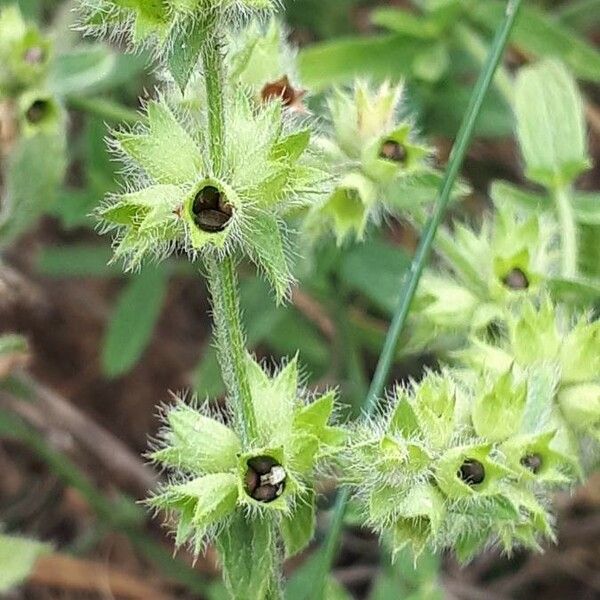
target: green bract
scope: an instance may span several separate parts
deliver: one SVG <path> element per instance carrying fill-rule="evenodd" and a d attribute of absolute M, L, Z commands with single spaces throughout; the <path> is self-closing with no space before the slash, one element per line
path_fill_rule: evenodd
<path fill-rule="evenodd" d="M 582 98 L 574 79 L 562 63 L 552 58 L 521 69 L 517 78 L 515 93 L 515 110 L 517 117 L 519 142 L 526 162 L 527 176 L 533 181 L 549 188 L 554 188 L 570 184 L 591 165 L 587 149 L 587 136 Z"/>
<path fill-rule="evenodd" d="M 553 371 L 556 382 L 549 401 L 560 410 L 560 416 L 577 432 L 583 432 L 600 440 L 600 322 L 583 315 L 574 321 L 570 315 L 545 299 L 538 308 L 532 301 L 517 305 L 518 310 L 508 312 L 506 317 L 507 331 L 494 345 L 476 337 L 472 346 L 461 353 L 461 357 L 470 365 L 479 365 L 488 369 L 505 370 L 513 363 L 523 370 L 538 368 L 544 365 Z"/>
<path fill-rule="evenodd" d="M 311 402 L 304 401 L 305 393 L 298 389 L 298 367 L 295 358 L 271 377 L 254 359 L 248 357 L 247 364 L 253 406 L 257 424 L 257 435 L 243 447 L 239 423 L 226 424 L 211 414 L 207 408 L 195 409 L 179 401 L 165 412 L 166 427 L 162 434 L 162 446 L 151 457 L 173 473 L 171 480 L 150 502 L 153 506 L 173 512 L 177 523 L 176 546 L 192 540 L 195 553 L 199 553 L 207 539 L 215 538 L 218 545 L 227 545 L 230 537 L 235 539 L 238 555 L 247 549 L 246 559 L 254 563 L 257 557 L 253 553 L 263 554 L 252 547 L 252 536 L 259 536 L 268 548 L 275 543 L 274 531 L 282 537 L 288 555 L 299 552 L 313 536 L 315 501 L 313 473 L 318 461 L 328 455 L 345 440 L 343 431 L 328 424 L 334 409 L 335 392 L 329 392 Z M 241 597 L 262 598 L 255 590 L 246 590 Z M 249 533 L 246 539 L 236 536 L 239 529 Z"/>
<path fill-rule="evenodd" d="M 145 123 L 128 131 L 114 132 L 114 149 L 126 166 L 126 191 L 110 198 L 98 212 L 106 230 L 116 229 L 115 256 L 124 259 L 128 269 L 137 268 L 147 255 L 163 257 L 176 249 L 184 249 L 192 259 L 200 255 L 227 256 L 238 250 L 250 257 L 269 280 L 279 298 L 285 296 L 291 278 L 287 262 L 282 217 L 292 208 L 309 204 L 324 188 L 326 174 L 313 166 L 309 146 L 310 130 L 285 118 L 281 103 L 271 103 L 257 108 L 246 94 L 239 91 L 226 103 L 227 126 L 220 165 L 211 160 L 206 110 L 194 118 L 172 107 L 164 100 L 151 101 L 147 106 Z"/>
<path fill-rule="evenodd" d="M 455 225 L 452 239 L 445 237 L 445 246 L 439 245 L 450 272 L 427 270 L 422 277 L 417 294 L 413 323 L 417 337 L 427 343 L 441 334 L 452 335 L 458 333 L 464 335 L 472 331 L 484 331 L 492 322 L 503 319 L 505 307 L 524 297 L 535 297 L 543 290 L 547 279 L 559 271 L 559 256 L 555 249 L 556 225 L 551 218 L 522 214 L 508 206 L 498 206 L 495 217 L 485 219 L 478 233 L 460 224 Z"/>
<path fill-rule="evenodd" d="M 393 184 L 407 177 L 426 170 L 426 159 L 432 151 L 414 140 L 414 127 L 410 122 L 397 120 L 402 96 L 402 86 L 390 86 L 387 82 L 374 92 L 364 82 L 357 82 L 350 93 L 337 89 L 329 101 L 329 107 L 335 139 L 322 138 L 318 141 L 323 149 L 330 169 L 338 176 L 339 182 L 329 197 L 311 210 L 306 219 L 306 229 L 317 235 L 328 229 L 333 230 L 339 243 L 351 234 L 362 240 L 369 220 L 378 220 L 390 207 L 388 196 L 393 193 Z"/>
<path fill-rule="evenodd" d="M 367 424 L 359 426 L 349 448 L 347 471 L 353 491 L 368 512 L 367 522 L 376 530 L 389 535 L 395 552 L 409 544 L 417 554 L 427 546 L 434 550 L 454 548 L 461 559 L 465 560 L 488 544 L 498 540 L 508 552 L 516 545 L 537 546 L 537 537 L 551 535 L 550 518 L 542 499 L 549 486 L 568 482 L 571 471 L 571 459 L 552 447 L 555 435 L 552 419 L 539 419 L 537 432 L 529 432 L 527 415 L 549 398 L 533 389 L 528 391 L 526 380 L 507 372 L 470 381 L 448 371 L 439 374 L 429 373 L 421 383 L 412 383 L 409 388 L 397 388 L 390 411 Z"/>
<path fill-rule="evenodd" d="M 81 28 L 88 34 L 103 37 L 126 38 L 133 50 L 143 47 L 151 47 L 158 58 L 166 63 L 171 73 L 181 88 L 185 88 L 205 45 L 214 42 L 216 37 L 223 37 L 222 32 L 226 25 L 257 13 L 272 10 L 276 4 L 276 0 L 80 0 Z"/>
<path fill-rule="evenodd" d="M 4 96 L 14 96 L 30 85 L 40 85 L 47 74 L 52 51 L 50 42 L 36 27 L 25 22 L 17 5 L 16 4 L 3 8 L 0 12 L 0 99 Z"/>
<path fill-rule="evenodd" d="M 237 32 L 231 41 L 230 57 L 228 57 L 229 73 L 232 82 L 240 83 L 249 88 L 258 103 L 280 99 L 286 107 L 299 112 L 305 112 L 303 101 L 306 92 L 302 89 L 296 63 L 296 52 L 287 42 L 285 29 L 278 20 L 272 19 L 266 26 L 255 20 L 241 32 Z"/>

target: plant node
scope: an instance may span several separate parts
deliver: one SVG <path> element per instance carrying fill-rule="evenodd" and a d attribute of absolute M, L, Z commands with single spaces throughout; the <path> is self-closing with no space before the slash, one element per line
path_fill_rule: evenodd
<path fill-rule="evenodd" d="M 471 486 L 481 484 L 485 478 L 485 469 L 482 463 L 475 459 L 466 459 L 458 470 L 457 475 L 464 483 Z"/>
<path fill-rule="evenodd" d="M 528 279 L 525 273 L 521 269 L 516 267 L 511 270 L 503 279 L 502 281 L 505 286 L 513 290 L 527 290 L 530 284 Z"/>
<path fill-rule="evenodd" d="M 209 185 L 200 190 L 197 194 L 192 205 L 192 210 L 195 224 L 202 230 L 209 233 L 221 232 L 227 227 L 233 215 L 233 208 L 223 193 L 215 187 Z"/>
<path fill-rule="evenodd" d="M 283 467 L 274 459 L 268 456 L 260 456 L 247 460 L 248 470 L 245 476 L 245 488 L 247 493 L 254 499 L 261 502 L 268 503 L 273 501 L 283 493 L 285 487 L 286 473 Z"/>
<path fill-rule="evenodd" d="M 394 140 L 387 140 L 382 144 L 379 156 L 380 158 L 398 163 L 404 163 L 408 157 L 405 146 Z"/>

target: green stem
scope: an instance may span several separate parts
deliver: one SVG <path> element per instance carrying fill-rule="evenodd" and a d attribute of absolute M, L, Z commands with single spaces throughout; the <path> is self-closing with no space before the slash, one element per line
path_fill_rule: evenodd
<path fill-rule="evenodd" d="M 209 141 L 214 174 L 218 176 L 222 175 L 223 161 L 223 153 L 225 134 L 225 111 L 223 95 L 224 75 L 222 48 L 222 41 L 216 32 L 212 40 L 204 44 L 202 53 L 205 84 L 207 99 L 208 111 Z"/>
<path fill-rule="evenodd" d="M 577 227 L 572 204 L 571 191 L 569 186 L 556 186 L 553 192 L 557 210 L 562 242 L 561 254 L 562 258 L 562 276 L 565 278 L 572 278 L 576 277 L 578 269 L 578 248 Z"/>
<path fill-rule="evenodd" d="M 212 258 L 205 261 L 208 271 L 208 280 L 212 298 L 215 329 L 218 341 L 219 359 L 227 389 L 234 401 L 234 411 L 244 434 L 246 447 L 257 435 L 257 427 L 246 366 L 246 344 L 241 322 L 238 287 L 235 266 L 233 258 Z"/>
<path fill-rule="evenodd" d="M 246 446 L 257 436 L 257 428 L 246 367 L 246 345 L 240 316 L 239 293 L 234 261 L 231 257 L 223 258 L 207 258 L 206 263 L 213 305 L 215 327 L 224 382 L 235 403 L 234 410 L 244 434 L 244 441 Z M 203 63 L 207 102 L 210 151 L 214 175 L 222 175 L 223 167 L 223 151 L 225 135 L 225 120 L 223 95 L 224 89 L 224 71 L 222 49 L 222 41 L 218 33 L 214 33 L 212 39 L 203 45 Z M 214 23 L 218 23 L 218 14 L 214 13 Z"/>
<path fill-rule="evenodd" d="M 207 268 L 212 299 L 215 328 L 219 350 L 219 360 L 227 389 L 234 402 L 234 413 L 243 433 L 243 442 L 246 449 L 258 436 L 258 431 L 247 371 L 247 357 L 246 342 L 241 321 L 238 283 L 234 259 L 230 257 L 223 258 L 211 257 L 205 261 Z M 223 162 L 225 139 L 225 106 L 224 102 L 225 82 L 222 45 L 222 39 L 219 33 L 219 15 L 217 8 L 213 16 L 213 38 L 204 44 L 202 54 L 207 102 L 210 151 L 214 176 L 223 176 L 224 172 Z M 272 573 L 270 600 L 279 600 L 282 596 L 279 573 Z M 273 545 L 274 561 L 282 570 L 277 548 Z"/>
<path fill-rule="evenodd" d="M 121 122 L 132 123 L 139 121 L 140 117 L 136 111 L 110 100 L 103 98 L 89 98 L 81 96 L 69 95 L 67 101 L 69 107 L 89 114 L 107 121 L 117 123 Z"/>
<path fill-rule="evenodd" d="M 508 0 L 504 17 L 498 28 L 488 56 L 472 95 L 468 108 L 455 142 L 433 214 L 421 239 L 410 269 L 402 283 L 403 287 L 365 403 L 365 413 L 372 414 L 376 406 L 377 399 L 383 391 L 385 383 L 394 360 L 396 346 L 407 319 L 412 301 L 436 234 L 451 196 L 452 191 L 471 141 L 476 123 L 484 101 L 502 57 L 522 0 Z M 323 598 L 326 580 L 338 548 L 343 525 L 343 519 L 350 492 L 346 488 L 339 495 L 329 532 L 324 546 L 322 558 L 312 594 L 312 598 Z"/>

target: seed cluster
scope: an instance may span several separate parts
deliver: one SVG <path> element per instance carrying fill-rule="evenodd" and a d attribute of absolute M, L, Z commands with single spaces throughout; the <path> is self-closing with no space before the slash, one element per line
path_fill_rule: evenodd
<path fill-rule="evenodd" d="M 274 459 L 268 456 L 258 456 L 247 461 L 248 469 L 245 478 L 245 484 L 246 492 L 254 499 L 261 502 L 268 503 L 273 501 L 283 493 L 285 487 L 286 473 L 283 467 Z"/>
<path fill-rule="evenodd" d="M 233 208 L 223 193 L 214 186 L 206 186 L 198 192 L 194 200 L 192 208 L 195 224 L 202 230 L 209 233 L 214 233 L 223 231 L 229 223 L 233 215 Z"/>

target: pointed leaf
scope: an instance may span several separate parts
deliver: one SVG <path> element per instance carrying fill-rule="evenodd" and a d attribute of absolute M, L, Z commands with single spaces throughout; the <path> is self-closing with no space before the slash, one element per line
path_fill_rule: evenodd
<path fill-rule="evenodd" d="M 148 131 L 142 134 L 118 132 L 115 136 L 122 150 L 139 164 L 156 183 L 177 185 L 194 182 L 197 178 L 202 169 L 201 152 L 194 141 L 185 130 L 175 117 L 170 108 L 163 103 L 154 101 L 149 104 L 147 111 L 148 121 Z"/>
<path fill-rule="evenodd" d="M 315 494 L 313 489 L 304 494 L 298 499 L 297 503 L 289 514 L 282 517 L 281 527 L 281 531 L 284 542 L 287 557 L 293 556 L 304 549 L 310 542 L 314 536 L 315 522 Z"/>
<path fill-rule="evenodd" d="M 161 311 L 167 291 L 168 278 L 166 273 L 163 269 L 155 268 L 147 268 L 140 274 L 134 277 L 124 290 L 120 297 L 105 334 L 102 352 L 102 364 L 105 374 L 110 377 L 116 377 L 123 374 L 133 367 L 140 358 L 151 338 L 156 323 Z"/>

